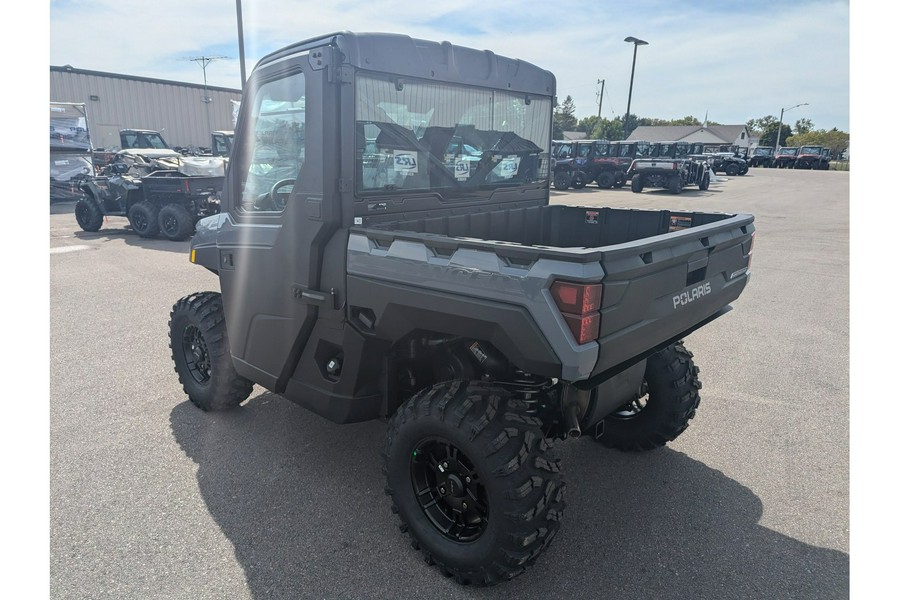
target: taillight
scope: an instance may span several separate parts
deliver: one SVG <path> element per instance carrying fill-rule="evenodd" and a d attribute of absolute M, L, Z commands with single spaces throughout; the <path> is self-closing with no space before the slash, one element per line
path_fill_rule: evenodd
<path fill-rule="evenodd" d="M 585 344 L 599 337 L 600 315 L 599 311 L 602 298 L 602 284 L 585 284 L 562 281 L 556 281 L 551 287 L 550 292 L 555 303 L 579 344 Z"/>

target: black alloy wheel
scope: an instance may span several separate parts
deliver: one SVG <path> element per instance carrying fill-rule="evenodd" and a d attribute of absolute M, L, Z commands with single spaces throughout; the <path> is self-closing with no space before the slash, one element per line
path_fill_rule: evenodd
<path fill-rule="evenodd" d="M 185 329 L 182 338 L 182 348 L 188 372 L 198 384 L 204 385 L 211 379 L 210 358 L 209 350 L 201 330 L 196 325 L 190 324 Z"/>
<path fill-rule="evenodd" d="M 443 438 L 435 437 L 421 442 L 412 453 L 410 465 L 414 491 L 418 504 L 434 527 L 447 539 L 462 543 L 474 541 L 482 535 L 489 521 L 489 504 L 487 494 L 472 461 L 452 443 Z"/>
<path fill-rule="evenodd" d="M 501 386 L 479 381 L 451 380 L 420 391 L 398 408 L 388 424 L 383 455 L 387 485 L 385 489 L 400 520 L 400 530 L 410 536 L 413 547 L 424 555 L 426 562 L 461 584 L 492 585 L 513 578 L 532 565 L 558 532 L 565 504 L 559 460 L 554 456 L 552 442 L 544 437 L 542 422 L 526 405 Z"/>
<path fill-rule="evenodd" d="M 146 201 L 142 201 L 133 205 L 128 212 L 128 218 L 133 230 L 142 237 L 154 237 L 159 231 L 159 225 L 158 220 L 159 208 L 155 205 Z"/>
<path fill-rule="evenodd" d="M 253 382 L 238 374 L 234 367 L 229 347 L 221 294 L 214 292 L 200 292 L 182 298 L 174 305 L 170 315 L 169 327 L 170 349 L 178 379 L 191 402 L 206 412 L 232 409 L 241 404 L 252 392 Z"/>

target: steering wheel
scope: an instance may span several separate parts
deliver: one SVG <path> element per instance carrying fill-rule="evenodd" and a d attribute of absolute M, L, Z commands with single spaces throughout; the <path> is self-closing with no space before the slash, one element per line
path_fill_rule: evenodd
<path fill-rule="evenodd" d="M 275 183 L 270 190 L 268 195 L 275 210 L 284 210 L 288 200 L 293 190 L 293 186 L 296 180 L 297 179 L 292 178 L 283 179 Z M 282 191 L 283 188 L 287 188 L 286 191 Z"/>

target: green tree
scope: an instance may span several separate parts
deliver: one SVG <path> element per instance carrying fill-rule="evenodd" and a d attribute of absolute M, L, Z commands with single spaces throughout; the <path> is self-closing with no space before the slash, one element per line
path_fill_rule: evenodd
<path fill-rule="evenodd" d="M 596 120 L 595 125 L 588 135 L 593 139 L 603 139 L 613 141 L 623 139 L 623 124 L 621 116 L 613 119 L 602 118 Z"/>
<path fill-rule="evenodd" d="M 811 132 L 813 129 L 813 124 L 811 120 L 807 118 L 803 118 L 797 120 L 795 124 L 795 130 L 797 134 L 805 134 Z"/>
<path fill-rule="evenodd" d="M 577 124 L 577 119 L 575 116 L 575 105 L 571 96 L 567 95 L 564 101 L 554 109 L 553 120 L 553 139 L 563 139 L 563 131 L 574 131 Z"/>
<path fill-rule="evenodd" d="M 746 124 L 751 135 L 760 135 L 772 127 L 773 123 L 777 128 L 778 119 L 772 115 L 768 115 L 761 118 L 748 120 Z"/>
<path fill-rule="evenodd" d="M 776 141 L 779 130 L 779 124 L 777 120 L 768 124 L 759 136 L 760 140 L 758 145 L 762 146 L 776 146 Z M 780 138 L 782 146 L 787 145 L 786 141 L 788 137 L 792 136 L 793 132 L 789 124 L 781 124 L 781 134 Z"/>
<path fill-rule="evenodd" d="M 793 146 L 814 145 L 820 145 L 832 149 L 835 155 L 838 155 L 849 147 L 849 134 L 836 128 L 827 131 L 823 129 L 802 133 L 789 137 L 786 141 L 786 143 Z"/>
<path fill-rule="evenodd" d="M 586 117 L 579 120 L 574 130 L 587 133 L 590 138 L 591 134 L 597 125 L 599 118 L 595 114 L 590 116 Z"/>

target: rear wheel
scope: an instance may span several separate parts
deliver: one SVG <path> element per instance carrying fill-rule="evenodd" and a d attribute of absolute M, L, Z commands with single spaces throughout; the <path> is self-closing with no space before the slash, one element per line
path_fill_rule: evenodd
<path fill-rule="evenodd" d="M 236 372 L 233 365 L 228 340 L 221 294 L 214 292 L 200 292 L 180 299 L 174 306 L 170 314 L 169 328 L 170 348 L 176 372 L 184 390 L 191 402 L 205 411 L 216 411 L 234 408 L 246 399 L 252 391 L 253 383 Z"/>
<path fill-rule="evenodd" d="M 524 404 L 514 399 L 500 386 L 458 380 L 440 383 L 413 396 L 395 413 L 389 424 L 383 453 L 388 495 L 401 522 L 401 529 L 412 537 L 412 545 L 424 555 L 426 563 L 436 565 L 442 573 L 462 584 L 491 585 L 512 578 L 531 566 L 557 533 L 564 508 L 563 487 L 559 462 L 552 454 L 552 445 L 542 434 L 540 419 L 528 413 Z"/>
<path fill-rule="evenodd" d="M 166 204 L 159 212 L 158 221 L 160 230 L 167 239 L 174 241 L 178 241 L 185 240 L 193 234 L 194 230 L 194 221 L 190 213 L 184 206 L 177 204 Z"/>
<path fill-rule="evenodd" d="M 146 201 L 142 201 L 133 205 L 128 212 L 128 219 L 134 231 L 142 237 L 154 237 L 159 231 L 159 224 L 158 222 L 159 208 L 151 202 Z"/>
<path fill-rule="evenodd" d="M 635 174 L 632 178 L 631 183 L 631 191 L 635 193 L 641 193 L 644 187 L 643 182 L 640 175 Z"/>
<path fill-rule="evenodd" d="M 700 401 L 699 391 L 702 386 L 698 376 L 700 370 L 693 364 L 692 355 L 684 346 L 682 342 L 678 342 L 648 357 L 643 384 L 635 399 L 605 418 L 603 422 L 603 433 L 597 440 L 605 446 L 627 451 L 638 451 L 654 449 L 676 439 L 688 426 L 689 422 L 694 416 Z"/>
<path fill-rule="evenodd" d="M 683 191 L 683 186 L 680 175 L 676 175 L 671 176 L 668 183 L 668 188 L 671 193 L 675 194 L 679 194 Z"/>
<path fill-rule="evenodd" d="M 571 176 L 566 172 L 559 172 L 554 175 L 554 188 L 562 191 L 566 190 L 570 187 L 571 181 Z"/>
<path fill-rule="evenodd" d="M 96 232 L 101 228 L 103 219 L 103 214 L 99 204 L 96 199 L 91 196 L 84 196 L 76 203 L 75 210 L 75 217 L 78 224 L 81 229 L 87 232 Z"/>
<path fill-rule="evenodd" d="M 726 175 L 730 176 L 734 176 L 738 174 L 738 166 L 733 164 L 730 164 L 725 167 L 725 171 Z"/>

